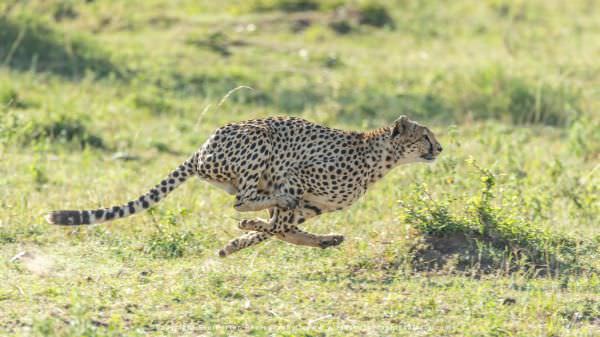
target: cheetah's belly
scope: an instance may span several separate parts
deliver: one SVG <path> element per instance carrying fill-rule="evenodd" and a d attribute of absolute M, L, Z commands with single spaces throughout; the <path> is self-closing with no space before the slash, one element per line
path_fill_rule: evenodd
<path fill-rule="evenodd" d="M 231 182 L 225 182 L 213 180 L 207 180 L 207 182 L 208 182 L 214 186 L 224 190 L 225 191 L 230 195 L 236 195 L 238 191 L 236 185 Z"/>
<path fill-rule="evenodd" d="M 317 195 L 310 193 L 304 193 L 303 200 L 313 206 L 317 207 L 323 212 L 330 212 L 340 210 L 347 207 L 351 205 L 360 198 L 360 195 L 346 200 L 337 200 L 328 196 Z"/>

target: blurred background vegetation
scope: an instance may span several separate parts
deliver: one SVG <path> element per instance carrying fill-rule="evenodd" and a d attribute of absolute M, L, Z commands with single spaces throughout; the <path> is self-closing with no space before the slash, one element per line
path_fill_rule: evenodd
<path fill-rule="evenodd" d="M 0 327 L 10 333 L 47 335 L 200 334 L 230 335 L 221 322 L 229 322 L 241 334 L 265 335 L 294 325 L 289 336 L 408 335 L 594 335 L 600 327 L 599 234 L 600 188 L 600 3 L 591 0 L 479 1 L 356 0 L 140 1 L 96 0 L 0 0 L 0 251 L 3 282 L 0 293 Z M 356 205 L 344 212 L 325 215 L 306 225 L 312 232 L 334 231 L 348 235 L 341 248 L 323 251 L 295 247 L 273 241 L 219 262 L 213 252 L 237 235 L 231 198 L 201 182 L 187 184 L 149 213 L 105 225 L 68 232 L 44 224 L 41 215 L 51 209 L 100 207 L 124 202 L 150 187 L 198 147 L 216 127 L 230 122 L 276 115 L 294 115 L 333 127 L 359 131 L 382 126 L 403 114 L 432 127 L 446 151 L 434 166 L 414 165 L 396 170 Z M 18 252 L 27 252 L 22 259 L 10 260 Z"/>

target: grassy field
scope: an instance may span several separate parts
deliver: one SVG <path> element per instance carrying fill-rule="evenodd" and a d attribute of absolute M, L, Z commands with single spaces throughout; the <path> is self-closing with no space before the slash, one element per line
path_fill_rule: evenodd
<path fill-rule="evenodd" d="M 485 1 L 351 1 L 273 0 L 231 1 L 130 1 L 8 0 L 0 2 L 0 335 L 35 336 L 523 336 L 600 336 L 600 4 L 587 0 Z M 388 124 L 403 113 L 431 127 L 445 151 L 434 165 L 416 164 L 394 169 L 359 202 L 344 212 L 323 215 L 304 224 L 311 232 L 344 234 L 347 240 L 337 248 L 318 250 L 272 240 L 220 260 L 215 252 L 239 234 L 236 221 L 258 214 L 238 214 L 232 209 L 233 198 L 201 181 L 190 181 L 146 214 L 83 229 L 47 226 L 42 216 L 49 210 L 104 207 L 125 202 L 150 188 L 197 149 L 216 127 L 229 122 L 275 115 L 292 115 L 346 130 L 366 130 Z"/>

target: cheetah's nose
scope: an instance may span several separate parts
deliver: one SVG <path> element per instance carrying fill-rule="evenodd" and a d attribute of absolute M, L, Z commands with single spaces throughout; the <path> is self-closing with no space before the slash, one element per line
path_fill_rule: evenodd
<path fill-rule="evenodd" d="M 441 145 L 439 143 L 437 146 L 437 150 L 440 154 L 441 153 L 443 149 Z"/>

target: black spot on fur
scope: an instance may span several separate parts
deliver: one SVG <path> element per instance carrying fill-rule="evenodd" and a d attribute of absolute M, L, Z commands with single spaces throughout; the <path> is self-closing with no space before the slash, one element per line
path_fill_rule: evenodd
<path fill-rule="evenodd" d="M 82 216 L 82 224 L 89 224 L 90 222 L 90 213 L 87 211 L 83 211 L 81 212 Z"/>
<path fill-rule="evenodd" d="M 313 211 L 318 215 L 320 215 L 322 212 L 323 211 L 319 208 L 315 206 L 309 205 L 304 205 L 304 207 Z"/>

